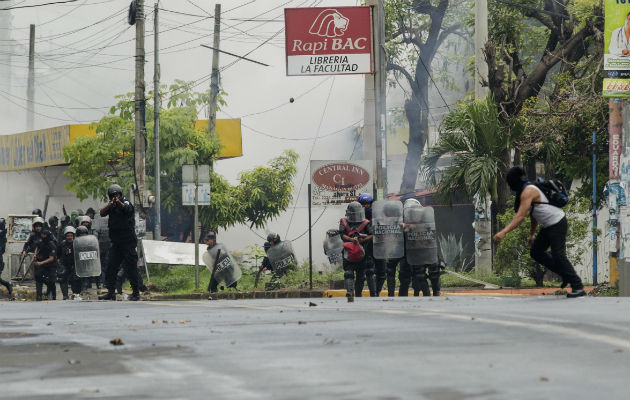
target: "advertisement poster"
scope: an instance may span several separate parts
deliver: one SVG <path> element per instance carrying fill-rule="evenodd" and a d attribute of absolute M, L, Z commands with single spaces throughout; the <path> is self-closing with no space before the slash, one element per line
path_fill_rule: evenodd
<path fill-rule="evenodd" d="M 626 98 L 630 97 L 630 2 L 623 0 L 604 0 L 605 23 L 604 42 L 604 66 L 605 74 L 603 82 L 603 97 L 620 98 Z"/>
<path fill-rule="evenodd" d="M 287 76 L 314 75 L 360 74 L 372 73 L 372 38 L 371 7 L 357 7 L 301 8 L 291 8 L 285 9 L 285 26 L 287 69 Z"/>

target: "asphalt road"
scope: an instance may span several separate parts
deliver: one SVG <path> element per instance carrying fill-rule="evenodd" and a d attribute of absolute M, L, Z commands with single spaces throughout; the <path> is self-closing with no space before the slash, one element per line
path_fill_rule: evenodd
<path fill-rule="evenodd" d="M 341 299 L 318 299 L 309 307 L 309 299 L 186 302 L 0 302 L 0 399 L 138 398 L 143 399 L 401 399 L 451 400 L 478 399 L 583 399 L 630 400 L 630 300 L 626 298 L 590 298 L 570 299 L 547 296 L 514 298 L 481 297 L 358 299 L 353 304 Z M 124 344 L 115 347 L 109 341 L 119 337 Z"/>

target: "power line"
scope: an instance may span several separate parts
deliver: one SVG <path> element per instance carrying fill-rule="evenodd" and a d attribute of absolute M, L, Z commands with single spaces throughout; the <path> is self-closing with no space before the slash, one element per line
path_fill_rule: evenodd
<path fill-rule="evenodd" d="M 333 77 L 329 91 L 322 114 L 318 126 L 317 133 L 310 150 L 308 160 L 306 161 L 310 162 L 320 131 L 327 109 L 332 92 L 333 87 L 335 82 L 335 78 Z M 285 235 L 285 237 L 287 236 L 295 213 L 295 206 L 297 206 L 301 193 L 304 181 L 306 177 L 308 170 L 308 165 L 307 165 L 304 172 L 300 185 L 295 203 Z"/>
<path fill-rule="evenodd" d="M 58 1 L 40 4 L 34 5 L 14 6 L 5 8 L 1 8 L 0 11 L 4 11 L 16 9 L 30 8 L 41 7 L 45 6 L 58 4 L 71 3 L 79 1 L 80 0 L 60 0 L 62 1 Z M 4 1 L 9 1 L 7 0 L 1 0 Z"/>

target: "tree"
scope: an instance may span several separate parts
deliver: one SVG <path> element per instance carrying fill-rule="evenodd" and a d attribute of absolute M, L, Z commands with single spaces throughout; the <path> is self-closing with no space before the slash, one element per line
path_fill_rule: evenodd
<path fill-rule="evenodd" d="M 387 51 L 388 57 L 387 70 L 393 72 L 397 80 L 399 76 L 403 76 L 411 90 L 404 107 L 409 126 L 409 141 L 407 145 L 407 153 L 400 192 L 407 193 L 414 191 L 418 173 L 418 166 L 429 134 L 428 115 L 429 104 L 428 99 L 431 66 L 439 48 L 448 36 L 459 31 L 464 26 L 458 21 L 447 21 L 447 10 L 449 6 L 449 0 L 429 1 L 431 0 L 390 0 L 385 2 Z"/>
<path fill-rule="evenodd" d="M 113 183 L 118 183 L 124 188 L 129 188 L 134 181 L 134 141 L 133 102 L 130 95 L 125 95 L 96 125 L 98 134 L 93 137 L 82 137 L 64 149 L 64 156 L 69 165 L 66 174 L 70 181 L 66 187 L 81 199 L 91 198 L 105 200 L 108 186 Z M 263 226 L 268 219 L 278 216 L 291 203 L 293 186 L 292 180 L 296 173 L 297 154 L 292 151 L 287 151 L 270 161 L 269 167 L 260 167 L 241 173 L 239 185 L 232 186 L 221 176 L 211 170 L 211 205 L 200 208 L 200 221 L 206 226 L 213 229 L 245 223 L 258 227 Z M 197 108 L 208 104 L 209 93 L 192 93 L 192 84 L 178 81 L 167 89 L 170 94 L 166 109 L 161 112 L 161 126 L 160 145 L 162 204 L 168 210 L 181 207 L 181 165 L 195 163 L 212 165 L 219 155 L 221 145 L 216 134 L 212 135 L 195 129 L 195 123 L 198 113 Z M 147 121 L 147 187 L 154 187 L 153 119 Z M 147 109 L 147 116 L 151 117 L 153 113 L 151 105 Z M 221 97 L 218 104 L 225 104 Z"/>
<path fill-rule="evenodd" d="M 538 108 L 541 94 L 550 101 L 548 109 L 554 110 L 555 102 L 562 99 L 556 97 L 563 83 L 562 79 L 554 80 L 549 78 L 563 75 L 575 79 L 583 78 L 587 74 L 596 80 L 597 74 L 591 75 L 593 68 L 599 69 L 601 38 L 603 30 L 603 18 L 600 2 L 595 0 L 527 0 L 518 2 L 510 0 L 494 0 L 489 3 L 489 39 L 484 48 L 485 58 L 489 68 L 488 80 L 482 83 L 488 87 L 497 104 L 499 118 L 510 125 L 513 120 L 519 118 L 523 110 L 528 104 L 534 108 Z M 498 191 L 498 212 L 504 213 L 510 191 L 504 181 L 500 179 Z M 515 148 L 514 164 L 521 164 L 521 146 Z M 530 153 L 528 161 L 532 167 L 537 157 L 545 153 Z M 506 149 L 502 159 L 509 163 L 511 149 Z M 580 134 L 589 135 L 586 129 L 580 129 Z M 585 149 L 581 148 L 578 152 L 583 154 Z M 546 144 L 544 140 L 535 145 Z"/>
<path fill-rule="evenodd" d="M 483 99 L 459 103 L 455 109 L 445 117 L 440 132 L 440 136 L 436 145 L 430 148 L 421 163 L 421 174 L 426 177 L 430 185 L 436 188 L 438 193 L 447 202 L 464 192 L 470 200 L 477 194 L 484 203 L 487 193 L 495 203 L 499 194 L 498 188 L 503 177 L 503 171 L 510 166 L 503 156 L 523 134 L 523 126 L 517 122 L 510 125 L 498 118 L 497 108 L 491 97 Z M 445 156 L 451 156 L 452 162 L 442 171 L 437 168 L 438 161 Z M 492 220 L 496 224 L 497 209 L 493 207 Z"/>

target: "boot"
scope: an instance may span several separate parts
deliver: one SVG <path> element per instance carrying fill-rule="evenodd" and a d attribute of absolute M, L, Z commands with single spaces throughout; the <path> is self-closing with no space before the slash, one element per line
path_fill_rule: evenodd
<path fill-rule="evenodd" d="M 62 293 L 63 297 L 63 300 L 67 300 L 69 299 L 68 290 L 68 284 L 64 282 L 63 282 L 61 283 L 60 284 L 60 289 Z"/>
<path fill-rule="evenodd" d="M 437 278 L 431 278 L 431 284 L 433 291 L 433 296 L 437 297 L 440 296 L 440 285 L 441 285 L 439 277 Z"/>
<path fill-rule="evenodd" d="M 111 291 L 108 291 L 108 293 L 101 295 L 98 296 L 98 299 L 101 300 L 107 300 L 114 301 L 116 300 L 116 296 L 115 292 Z"/>
<path fill-rule="evenodd" d="M 128 296 L 128 300 L 131 301 L 138 301 L 140 300 L 140 296 L 139 293 L 135 292 Z"/>
<path fill-rule="evenodd" d="M 399 292 L 399 297 L 408 297 L 409 286 L 409 282 L 402 282 L 400 283 Z"/>
<path fill-rule="evenodd" d="M 354 288 L 355 282 L 354 284 L 354 279 L 350 278 L 351 279 L 345 279 L 345 285 L 344 285 L 347 291 L 346 296 L 346 297 L 350 298 L 354 298 Z"/>
<path fill-rule="evenodd" d="M 43 283 L 41 282 L 36 281 L 36 301 L 42 301 L 43 297 Z"/>
<path fill-rule="evenodd" d="M 377 297 L 380 296 L 380 292 L 382 291 L 384 285 L 385 279 L 383 278 L 376 278 L 375 281 L 375 288 L 377 295 Z"/>
<path fill-rule="evenodd" d="M 373 275 L 368 275 L 366 278 L 367 285 L 370 293 L 370 297 L 378 297 L 379 295 L 377 291 L 376 290 L 376 286 L 375 282 L 374 277 Z"/>
<path fill-rule="evenodd" d="M 396 284 L 395 280 L 395 276 L 392 276 L 388 275 L 387 277 L 388 293 L 388 297 L 394 297 L 395 295 L 395 286 Z"/>
<path fill-rule="evenodd" d="M 356 280 L 354 284 L 355 288 L 355 296 L 358 297 L 362 297 L 362 295 L 364 284 L 364 280 L 362 279 L 360 280 Z"/>

